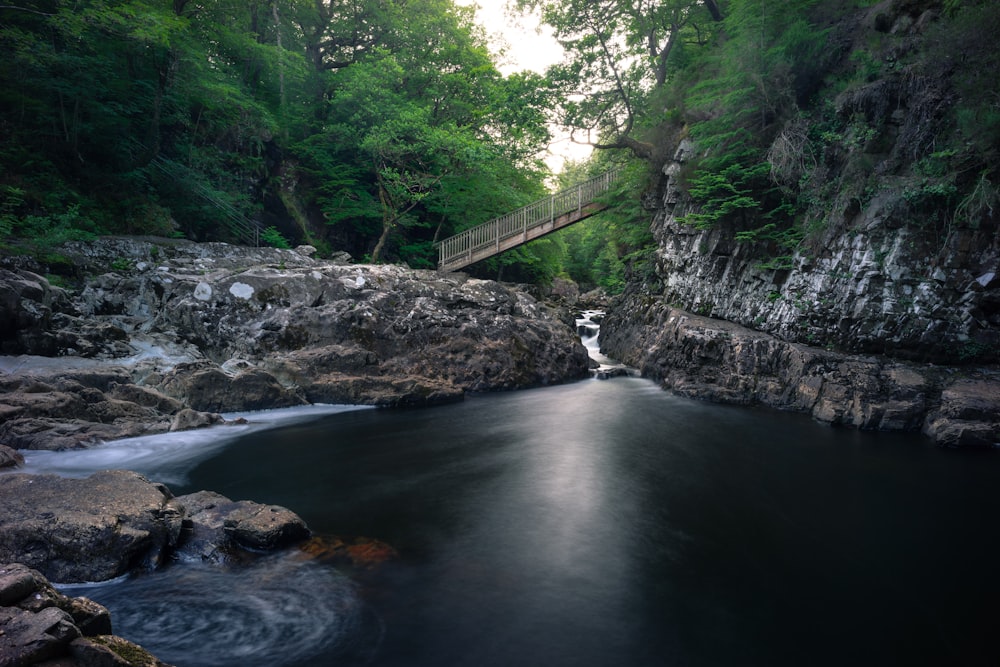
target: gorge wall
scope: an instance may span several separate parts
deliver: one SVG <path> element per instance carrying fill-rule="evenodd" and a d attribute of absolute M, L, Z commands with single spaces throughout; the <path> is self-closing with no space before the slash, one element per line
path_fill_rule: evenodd
<path fill-rule="evenodd" d="M 700 151 L 689 139 L 680 139 L 669 151 L 654 198 L 655 275 L 630 284 L 602 324 L 602 351 L 635 366 L 681 393 L 730 402 L 759 403 L 808 412 L 821 420 L 867 428 L 923 430 L 943 443 L 990 445 L 1000 441 L 1000 382 L 994 365 L 1000 357 L 1000 235 L 994 209 L 996 197 L 985 171 L 964 199 L 937 196 L 962 178 L 945 172 L 952 152 L 936 150 L 949 130 L 948 115 L 959 99 L 948 72 L 899 66 L 841 92 L 823 90 L 827 101 L 785 122 L 770 149 L 773 184 L 785 187 L 809 174 L 803 239 L 791 250 L 765 240 L 739 240 L 747 222 L 729 221 L 704 230 L 684 222 L 684 216 L 698 208 L 685 191 L 685 180 Z M 938 19 L 938 2 L 884 2 L 846 19 L 837 29 L 853 47 L 879 37 L 886 53 L 902 62 L 904 54 L 922 48 L 928 26 Z M 839 131 L 818 153 L 805 139 L 822 123 Z M 980 423 L 976 428 L 945 426 L 946 415 Z M 977 406 L 954 404 L 960 394 Z"/>

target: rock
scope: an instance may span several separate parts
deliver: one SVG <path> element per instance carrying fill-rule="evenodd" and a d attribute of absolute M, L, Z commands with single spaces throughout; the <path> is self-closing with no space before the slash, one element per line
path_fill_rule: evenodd
<path fill-rule="evenodd" d="M 169 430 L 172 432 L 188 430 L 224 423 L 224 419 L 221 415 L 214 413 L 202 412 L 188 408 L 184 408 L 176 414 L 170 424 Z"/>
<path fill-rule="evenodd" d="M 31 665 L 43 665 L 47 667 L 90 667 L 95 666 L 132 667 L 168 667 L 140 647 L 112 634 L 111 618 L 106 608 L 86 598 L 70 598 L 58 592 L 41 573 L 18 563 L 0 564 L 0 667 L 27 667 Z"/>
<path fill-rule="evenodd" d="M 252 369 L 231 376 L 218 367 L 203 367 L 192 371 L 190 364 L 182 364 L 166 376 L 161 386 L 164 392 L 178 399 L 195 410 L 207 412 L 230 412 L 279 408 L 305 404 L 305 400 L 280 384 L 275 378 L 265 371 Z"/>
<path fill-rule="evenodd" d="M 984 370 L 972 372 L 973 378 L 949 381 L 946 369 L 876 357 L 850 355 L 789 342 L 723 320 L 711 319 L 673 309 L 660 302 L 643 302 L 639 297 L 627 296 L 610 310 L 602 326 L 602 352 L 640 369 L 643 375 L 659 380 L 665 387 L 683 395 L 728 403 L 759 404 L 807 413 L 819 421 L 858 428 L 923 432 L 944 446 L 993 446 L 1000 438 L 1000 374 Z"/>
<path fill-rule="evenodd" d="M 0 445 L 0 469 L 21 467 L 24 463 L 24 457 L 18 452 L 5 445 Z"/>
<path fill-rule="evenodd" d="M 308 247 L 298 251 L 145 239 L 107 238 L 87 243 L 70 243 L 60 250 L 83 271 L 92 274 L 77 294 L 54 289 L 40 275 L 11 272 L 0 274 L 0 296 L 7 285 L 7 309 L 16 320 L 6 333 L 9 351 L 47 355 L 1 359 L 0 392 L 0 442 L 15 449 L 58 449 L 84 447 L 112 439 L 218 424 L 218 413 L 300 406 L 308 401 L 384 405 L 420 405 L 460 400 L 466 391 L 495 391 L 550 384 L 586 377 L 590 363 L 587 354 L 562 314 L 518 289 L 494 282 L 388 265 L 344 265 L 344 257 L 318 261 Z M 133 270 L 112 270 L 109 257 L 128 261 Z M 41 314 L 37 317 L 20 317 L 25 308 Z"/>
<path fill-rule="evenodd" d="M 942 445 L 952 447 L 989 447 L 1000 446 L 1000 382 L 996 378 L 980 375 L 976 377 L 958 379 L 943 389 L 939 406 L 928 415 L 923 431 Z"/>
<path fill-rule="evenodd" d="M 158 565 L 177 542 L 181 531 L 182 511 L 166 487 L 150 482 L 136 473 L 125 471 L 103 471 L 84 479 L 71 479 L 50 475 L 9 474 L 0 476 L 0 496 L 5 500 L 0 506 L 0 561 L 20 561 L 59 582 L 100 581 L 116 577 L 137 568 L 152 568 Z"/>
<path fill-rule="evenodd" d="M 241 557 L 240 549 L 269 550 L 283 547 L 308 538 L 310 533 L 303 520 L 288 509 L 278 506 L 261 504 L 250 501 L 233 501 L 217 493 L 206 491 L 201 491 L 176 498 L 184 508 L 189 522 L 179 554 L 182 559 L 195 559 L 214 562 L 224 562 Z"/>

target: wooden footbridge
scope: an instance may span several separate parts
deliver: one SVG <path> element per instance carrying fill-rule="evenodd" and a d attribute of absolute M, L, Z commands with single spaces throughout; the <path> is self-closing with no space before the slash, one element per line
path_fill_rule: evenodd
<path fill-rule="evenodd" d="M 601 175 L 532 203 L 520 209 L 471 228 L 437 243 L 439 254 L 438 270 L 444 272 L 455 271 L 585 219 L 605 209 L 607 205 L 596 200 L 607 192 L 620 175 L 620 170 L 614 169 Z"/>

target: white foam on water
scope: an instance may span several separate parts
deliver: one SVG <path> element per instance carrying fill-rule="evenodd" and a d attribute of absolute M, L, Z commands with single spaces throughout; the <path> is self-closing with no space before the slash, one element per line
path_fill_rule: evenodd
<path fill-rule="evenodd" d="M 85 449 L 61 451 L 36 451 L 22 450 L 26 465 L 18 471 L 37 474 L 52 473 L 68 477 L 86 477 L 100 470 L 115 469 L 133 470 L 155 481 L 167 484 L 184 484 L 187 480 L 187 473 L 201 462 L 210 458 L 237 439 L 250 433 L 318 418 L 323 416 L 359 409 L 372 409 L 368 406 L 315 404 L 307 406 L 254 412 L 228 413 L 223 416 L 228 420 L 243 418 L 247 423 L 221 425 L 192 430 L 116 440 Z"/>

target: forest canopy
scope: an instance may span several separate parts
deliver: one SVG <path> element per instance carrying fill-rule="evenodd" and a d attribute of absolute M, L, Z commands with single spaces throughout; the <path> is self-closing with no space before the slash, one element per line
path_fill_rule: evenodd
<path fill-rule="evenodd" d="M 652 276 L 653 245 L 641 196 L 662 184 L 662 168 L 683 140 L 697 147 L 677 181 L 692 203 L 681 220 L 699 229 L 726 227 L 741 241 L 765 247 L 774 269 L 783 268 L 796 248 L 830 224 L 831 196 L 864 203 L 883 185 L 868 165 L 894 130 L 886 115 L 869 113 L 863 102 L 879 81 L 936 91 L 913 98 L 926 106 L 906 156 L 889 156 L 894 176 L 915 182 L 905 194 L 925 210 L 939 211 L 942 224 L 975 224 L 1000 204 L 995 166 L 1000 124 L 994 87 L 987 81 L 999 62 L 993 45 L 1000 9 L 987 0 L 916 0 L 906 5 L 914 16 L 931 15 L 917 42 L 878 25 L 879 5 L 871 0 L 509 0 L 511 8 L 537 12 L 565 50 L 565 59 L 544 73 L 501 74 L 472 7 L 437 0 L 15 0 L 0 11 L 0 242 L 8 247 L 45 246 L 97 233 L 148 234 L 281 245 L 311 243 L 324 254 L 343 249 L 359 261 L 400 261 L 415 267 L 435 266 L 434 242 L 528 203 L 545 193 L 550 174 L 539 158 L 554 125 L 567 128 L 575 140 L 608 150 L 562 174 L 560 186 L 631 159 L 610 212 L 471 267 L 478 275 L 537 283 L 565 276 L 583 285 L 621 289 L 629 275 Z M 873 30 L 857 31 L 859 17 L 875 17 Z"/>
<path fill-rule="evenodd" d="M 98 233 L 152 234 L 249 243 L 260 228 L 270 244 L 313 243 L 323 252 L 346 250 L 359 260 L 404 261 L 416 267 L 434 266 L 433 241 L 522 205 L 543 193 L 547 170 L 538 157 L 548 140 L 549 89 L 536 73 L 500 74 L 470 8 L 457 7 L 451 0 L 394 0 L 333 2 L 326 0 L 25 0 L 0 7 L 0 170 L 0 237 L 50 243 Z"/>

